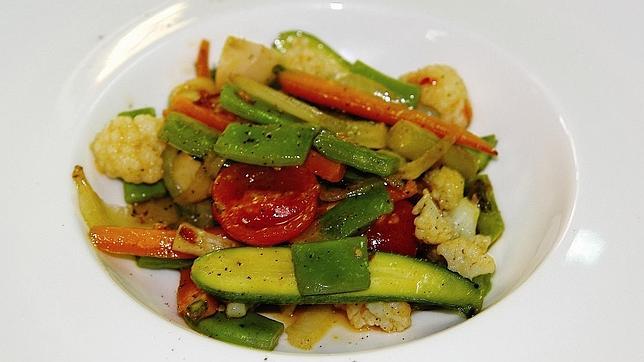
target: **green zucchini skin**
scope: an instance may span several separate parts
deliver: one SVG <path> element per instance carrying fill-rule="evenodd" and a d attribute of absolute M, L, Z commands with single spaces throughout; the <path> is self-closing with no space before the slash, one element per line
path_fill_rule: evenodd
<path fill-rule="evenodd" d="M 291 249 L 286 247 L 259 248 L 249 247 L 240 247 L 216 251 L 197 258 L 193 264 L 190 276 L 199 287 L 223 300 L 247 303 L 278 304 L 323 304 L 383 301 L 406 301 L 425 306 L 435 306 L 462 311 L 468 318 L 481 310 L 483 298 L 479 285 L 463 277 L 440 266 L 424 261 L 396 254 L 376 252 L 369 262 L 369 270 L 371 278 L 369 288 L 360 291 L 332 294 L 303 296 L 299 293 L 294 271 Z"/>

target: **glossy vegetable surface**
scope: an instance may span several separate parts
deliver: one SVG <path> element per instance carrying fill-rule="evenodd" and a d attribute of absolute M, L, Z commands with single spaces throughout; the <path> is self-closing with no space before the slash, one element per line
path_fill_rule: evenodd
<path fill-rule="evenodd" d="M 285 241 L 299 234 L 312 223 L 316 212 L 319 187 L 314 175 L 304 167 L 284 167 L 278 170 L 273 168 L 240 164 L 234 164 L 220 172 L 212 187 L 213 205 L 213 214 L 222 227 L 231 237 L 252 245 L 274 245 Z"/>
<path fill-rule="evenodd" d="M 330 240 L 318 242 L 294 244 L 291 248 L 295 274 L 299 291 L 301 295 L 329 294 L 368 289 L 370 281 L 368 266 L 368 257 L 366 240 L 363 236 L 336 240 Z"/>
<path fill-rule="evenodd" d="M 122 254 L 138 256 L 148 256 L 162 258 L 169 258 L 186 259 L 195 257 L 188 254 L 177 252 L 172 249 L 172 245 L 176 232 L 172 230 L 107 226 L 93 226 L 89 232 L 90 240 L 95 247 L 102 251 L 118 254 Z"/>
<path fill-rule="evenodd" d="M 472 315 L 481 309 L 482 298 L 478 285 L 459 275 L 437 265 L 400 255 L 378 252 L 369 260 L 370 288 L 360 291 L 332 294 L 303 296 L 299 293 L 292 260 L 291 248 L 279 247 L 263 248 L 242 247 L 222 250 L 205 255 L 195 260 L 192 270 L 192 278 L 198 286 L 224 300 L 235 300 L 240 302 L 278 304 L 316 304 L 347 303 L 377 301 L 406 301 L 418 303 L 425 306 L 434 305 L 462 310 L 466 315 Z"/>
<path fill-rule="evenodd" d="M 414 216 L 412 213 L 413 205 L 408 201 L 403 199 L 394 203 L 394 208 L 391 213 L 380 216 L 367 230 L 365 234 L 368 240 L 369 249 L 371 250 L 387 252 L 410 256 L 416 256 L 419 242 L 415 236 Z"/>
<path fill-rule="evenodd" d="M 310 74 L 294 71 L 284 71 L 279 73 L 278 80 L 285 92 L 319 105 L 337 109 L 358 116 L 392 125 L 402 119 L 416 123 L 423 127 L 428 129 L 440 137 L 444 136 L 452 131 L 453 125 L 444 123 L 438 119 L 416 110 L 410 110 L 401 104 L 388 103 L 378 98 L 347 87 L 339 83 L 317 77 Z M 457 138 L 457 143 L 480 150 L 492 155 L 496 155 L 496 151 L 486 142 L 472 133 L 465 131 Z"/>

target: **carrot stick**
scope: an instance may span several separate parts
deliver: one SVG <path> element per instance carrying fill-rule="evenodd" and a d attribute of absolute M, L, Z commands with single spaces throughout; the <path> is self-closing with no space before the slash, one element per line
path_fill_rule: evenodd
<path fill-rule="evenodd" d="M 172 247 L 176 232 L 173 230 L 151 229 L 131 227 L 103 226 L 95 226 L 90 229 L 89 234 L 90 240 L 95 247 L 102 251 L 112 253 L 139 256 L 148 256 L 162 258 L 173 258 L 182 259 L 195 258 L 191 255 L 174 251 Z"/>
<path fill-rule="evenodd" d="M 177 311 L 179 315 L 192 321 L 196 321 L 214 314 L 217 312 L 218 302 L 215 298 L 208 294 L 197 286 L 192 280 L 190 276 L 190 269 L 184 269 L 180 271 L 180 280 L 177 292 Z"/>
<path fill-rule="evenodd" d="M 182 113 L 199 121 L 212 128 L 223 131 L 229 123 L 233 122 L 234 118 L 223 113 L 219 113 L 206 107 L 200 106 L 193 103 L 190 99 L 183 97 L 175 97 L 170 105 L 170 109 L 180 113 Z"/>
<path fill-rule="evenodd" d="M 197 77 L 210 77 L 210 70 L 208 65 L 209 53 L 209 41 L 205 39 L 201 41 L 195 66 L 196 73 Z"/>
<path fill-rule="evenodd" d="M 431 131 L 441 138 L 451 133 L 456 134 L 455 125 L 444 123 L 439 119 L 416 110 L 412 110 L 401 104 L 385 102 L 381 99 L 333 81 L 322 78 L 303 72 L 291 70 L 286 70 L 279 73 L 278 80 L 284 92 L 313 103 L 343 111 L 350 114 L 391 125 L 401 120 L 411 121 Z M 496 155 L 497 151 L 485 141 L 466 130 L 458 138 L 455 143 L 479 150 L 491 155 Z"/>
<path fill-rule="evenodd" d="M 332 182 L 339 182 L 344 176 L 346 166 L 340 163 L 331 160 L 323 156 L 314 150 L 310 150 L 303 166 L 310 170 L 311 172 L 325 180 Z"/>

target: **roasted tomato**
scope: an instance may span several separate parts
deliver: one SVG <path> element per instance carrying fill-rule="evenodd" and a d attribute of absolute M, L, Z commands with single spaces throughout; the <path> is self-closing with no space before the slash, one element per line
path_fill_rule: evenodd
<path fill-rule="evenodd" d="M 279 169 L 243 164 L 234 164 L 220 172 L 213 184 L 212 194 L 213 200 L 213 215 L 227 233 L 233 238 L 248 244 L 258 246 L 270 246 L 286 241 L 302 233 L 313 221 L 316 215 L 319 186 L 313 173 L 304 167 L 283 167 Z"/>
<path fill-rule="evenodd" d="M 393 212 L 389 214 L 383 215 L 374 222 L 365 233 L 368 240 L 370 250 L 382 251 L 411 256 L 415 256 L 417 251 L 418 244 L 418 240 L 415 235 L 414 217 L 412 213 L 413 205 L 408 201 L 404 199 L 395 202 Z"/>

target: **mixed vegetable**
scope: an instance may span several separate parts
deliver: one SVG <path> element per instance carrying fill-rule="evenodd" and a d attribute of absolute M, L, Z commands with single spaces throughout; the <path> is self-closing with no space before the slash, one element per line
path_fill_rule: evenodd
<path fill-rule="evenodd" d="M 152 269 L 177 269 L 181 275 L 177 293 L 177 311 L 193 329 L 216 339 L 262 349 L 273 349 L 284 331 L 293 346 L 310 350 L 338 316 L 344 316 L 355 329 L 374 327 L 392 333 L 410 327 L 412 310 L 442 307 L 469 317 L 480 311 L 496 265 L 487 250 L 503 233 L 504 226 L 489 177 L 481 172 L 497 154 L 495 136 L 480 137 L 466 130 L 473 116 L 466 88 L 456 71 L 445 65 L 432 65 L 393 79 L 361 61 L 350 63 L 313 35 L 299 30 L 279 33 L 271 48 L 231 36 L 225 43 L 216 69 L 209 67 L 209 41 L 201 41 L 195 67 L 197 77 L 177 86 L 170 94 L 167 108 L 159 118 L 152 107 L 120 112 L 96 137 L 91 145 L 97 169 L 109 177 L 122 179 L 126 206 L 106 205 L 91 187 L 79 165 L 72 172 L 91 243 L 102 252 L 135 256 L 138 267 Z"/>

